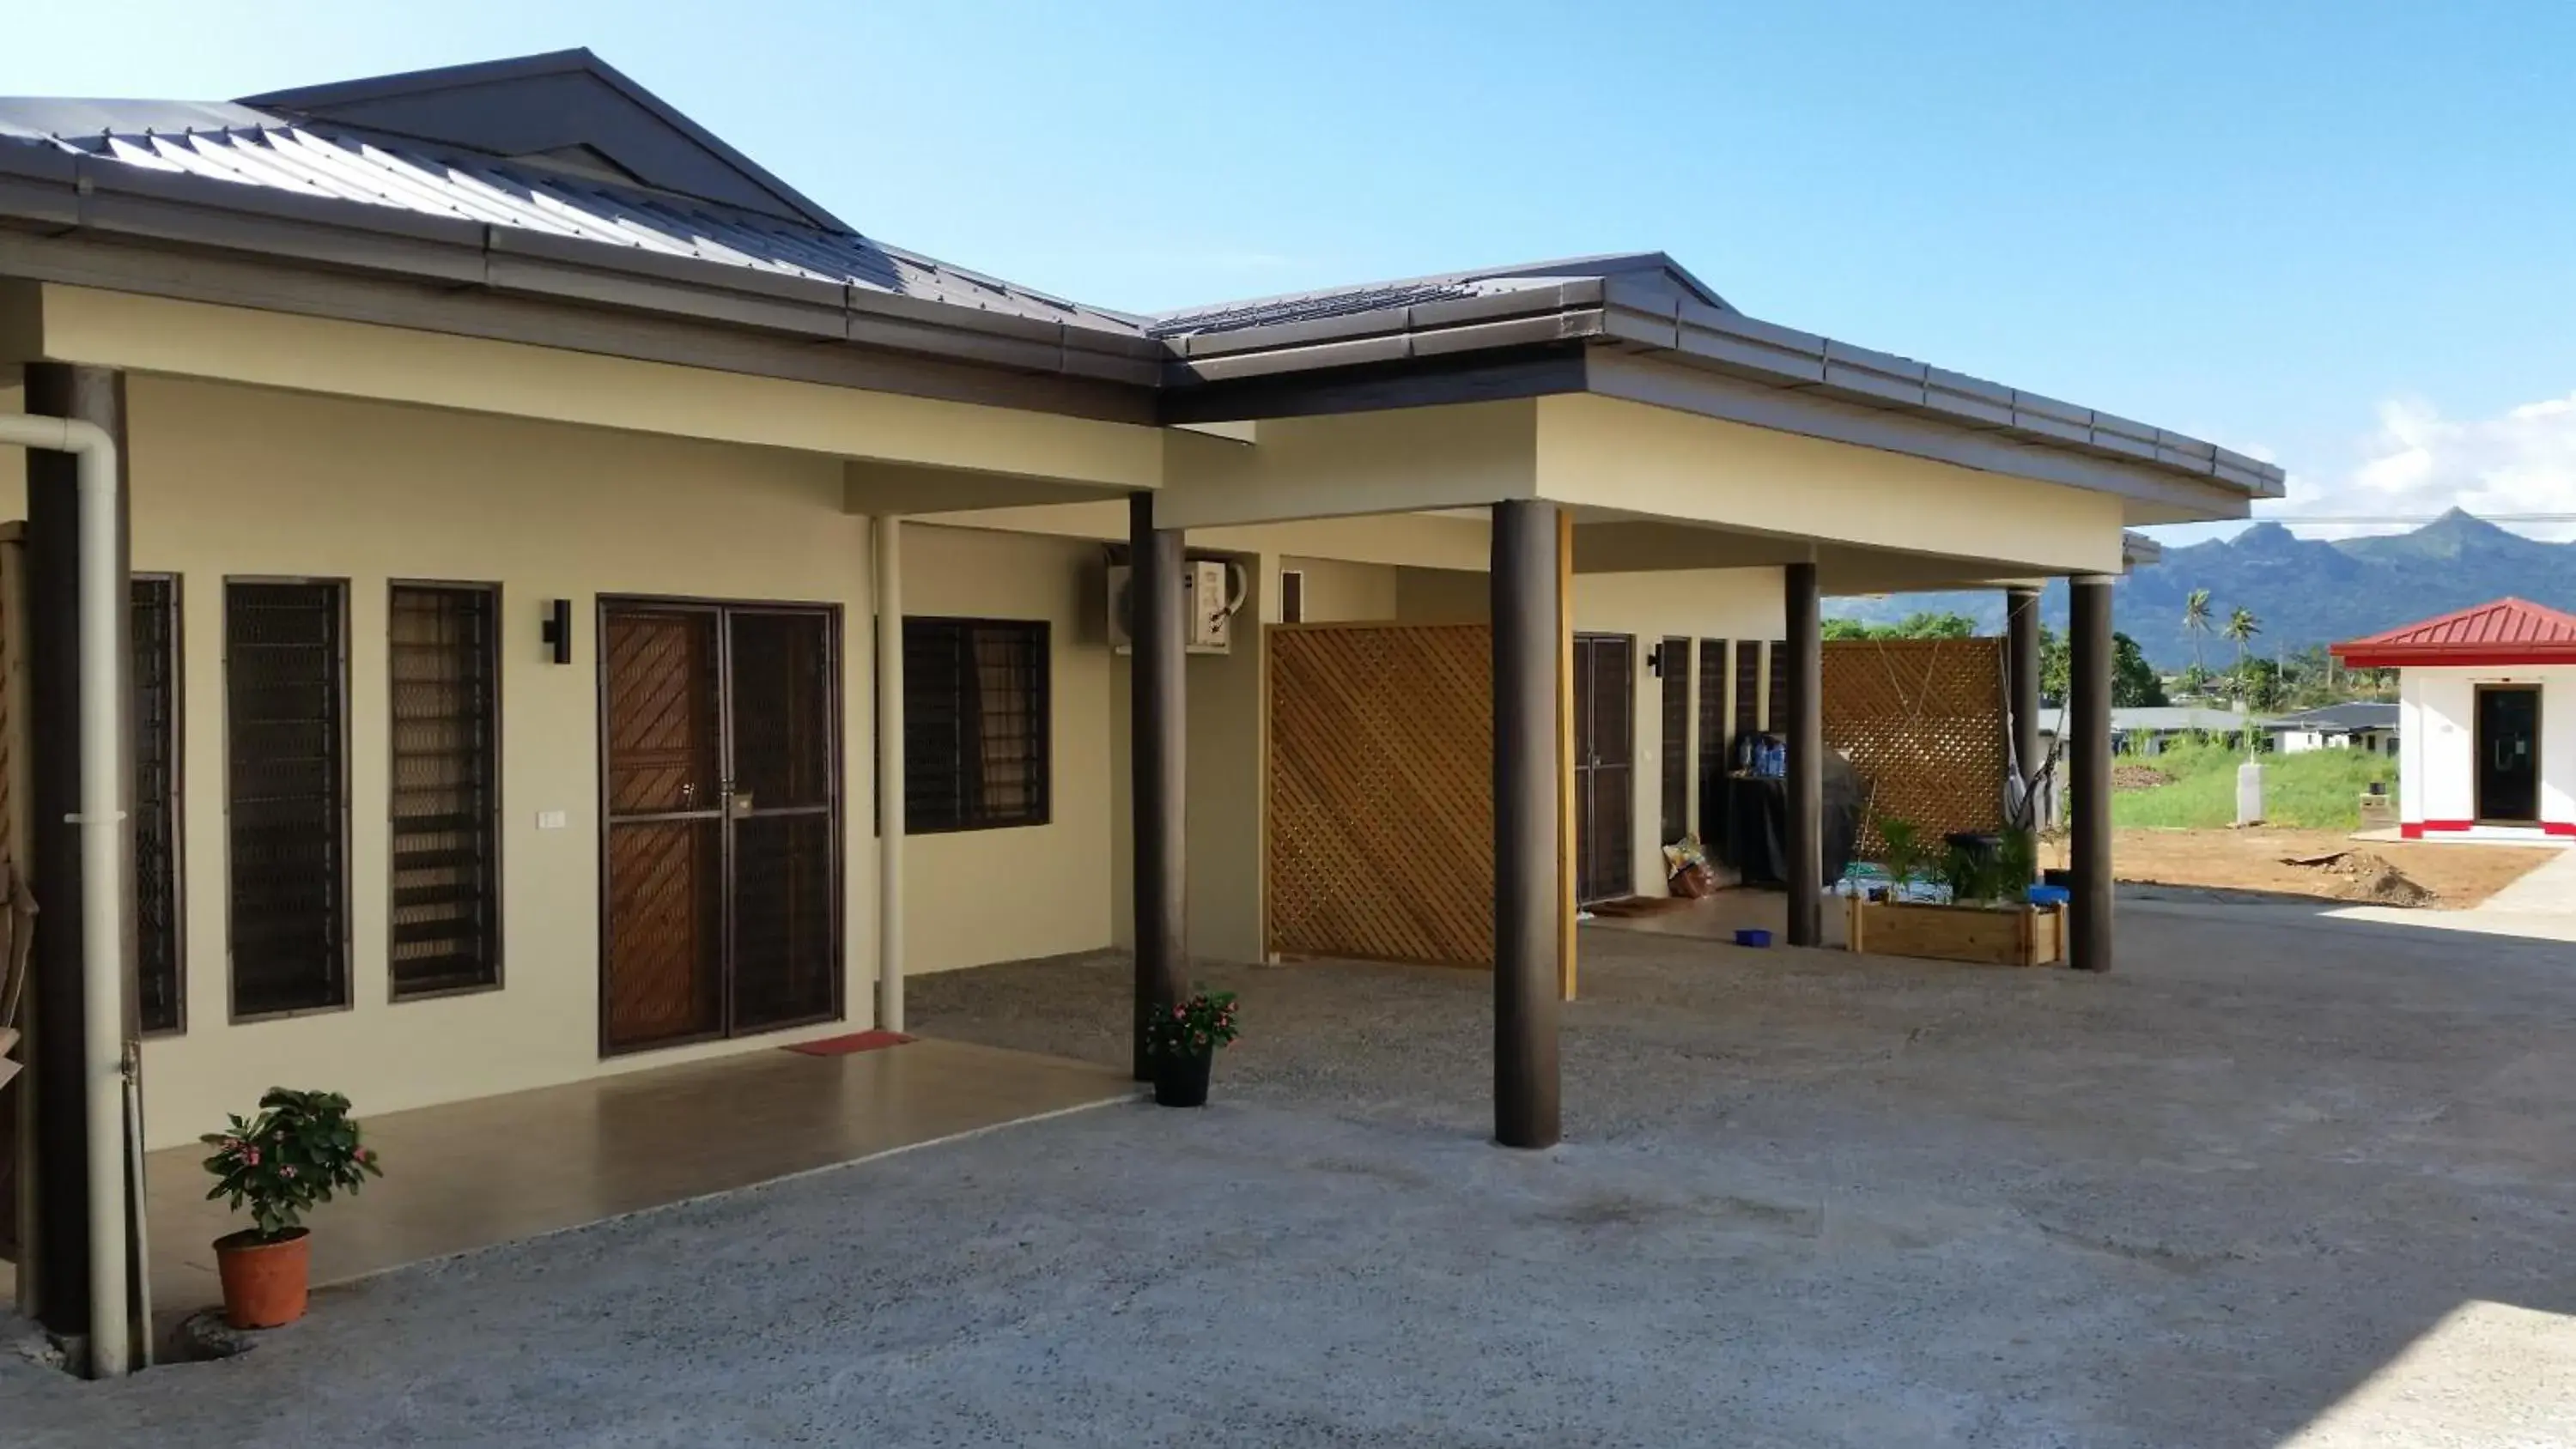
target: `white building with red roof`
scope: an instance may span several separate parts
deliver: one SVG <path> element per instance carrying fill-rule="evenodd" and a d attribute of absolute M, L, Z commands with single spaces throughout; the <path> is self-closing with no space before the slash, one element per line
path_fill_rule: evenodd
<path fill-rule="evenodd" d="M 2401 823 L 2406 837 L 2576 841 L 2576 616 L 2512 597 L 2333 646 L 2332 653 L 2349 667 L 2400 669 Z"/>

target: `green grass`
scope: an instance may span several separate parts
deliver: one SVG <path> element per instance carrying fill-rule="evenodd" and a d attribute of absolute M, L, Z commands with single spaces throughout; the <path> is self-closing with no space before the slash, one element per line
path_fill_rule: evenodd
<path fill-rule="evenodd" d="M 2350 830 L 2358 827 L 2357 799 L 2372 781 L 2383 782 L 2392 796 L 2396 789 L 2396 761 L 2385 756 L 2338 749 L 2323 749 L 2288 755 L 2262 754 L 2266 823 L 2294 828 Z M 2180 743 L 2155 756 L 2119 756 L 2117 763 L 2147 765 L 2174 777 L 2173 783 L 2149 789 L 2118 792 L 2113 801 L 2114 824 L 2123 827 L 2207 829 L 2228 827 L 2235 822 L 2235 773 L 2245 756 L 2217 742 Z"/>

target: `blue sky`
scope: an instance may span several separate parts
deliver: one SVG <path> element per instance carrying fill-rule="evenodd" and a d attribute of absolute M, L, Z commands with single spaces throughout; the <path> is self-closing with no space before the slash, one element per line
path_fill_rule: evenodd
<path fill-rule="evenodd" d="M 19 6 L 0 56 L 0 93 L 231 97 L 270 88 L 582 44 L 609 60 L 873 236 L 1092 302 L 1149 309 L 1487 263 L 1614 250 L 1665 249 L 1747 312 L 2199 434 L 2282 462 L 2294 475 L 2294 513 L 2576 512 L 2576 84 L 2576 4 L 2533 3 L 1776 4 L 1040 4 L 445 0 L 431 24 L 412 6 L 270 7 L 120 0 L 111 23 L 78 6 Z"/>

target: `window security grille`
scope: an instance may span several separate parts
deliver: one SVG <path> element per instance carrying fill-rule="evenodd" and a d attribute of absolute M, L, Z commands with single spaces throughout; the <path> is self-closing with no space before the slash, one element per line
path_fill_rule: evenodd
<path fill-rule="evenodd" d="M 240 1018 L 347 1005 L 347 837 L 344 585 L 336 582 L 233 582 L 226 585 L 229 932 L 233 1012 Z"/>
<path fill-rule="evenodd" d="M 1049 812 L 1049 630 L 1044 622 L 909 618 L 904 621 L 906 829 L 915 833 L 1043 824 Z"/>
<path fill-rule="evenodd" d="M 138 1019 L 142 1032 L 179 1032 L 185 1028 L 177 831 L 179 582 L 173 577 L 136 575 L 131 581 L 130 607 L 132 658 L 134 765 L 132 799 Z"/>
<path fill-rule="evenodd" d="M 390 974 L 396 999 L 492 986 L 500 982 L 497 749 L 497 646 L 494 590 L 475 586 L 400 584 L 390 591 L 389 658 L 392 690 L 391 793 L 392 874 Z"/>

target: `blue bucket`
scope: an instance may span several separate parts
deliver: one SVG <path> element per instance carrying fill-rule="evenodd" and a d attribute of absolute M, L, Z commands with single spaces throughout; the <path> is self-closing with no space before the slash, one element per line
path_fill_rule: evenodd
<path fill-rule="evenodd" d="M 2040 906 L 2065 905 L 2071 901 L 2071 891 L 2064 887 L 2045 885 L 2033 885 L 2027 889 L 2026 898 L 2029 904 Z"/>
<path fill-rule="evenodd" d="M 1772 945 L 1772 934 L 1768 929 L 1754 928 L 1739 928 L 1734 934 L 1735 943 L 1741 946 L 1761 948 Z"/>

